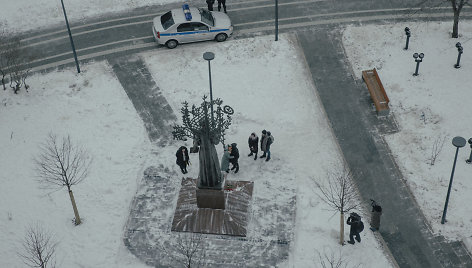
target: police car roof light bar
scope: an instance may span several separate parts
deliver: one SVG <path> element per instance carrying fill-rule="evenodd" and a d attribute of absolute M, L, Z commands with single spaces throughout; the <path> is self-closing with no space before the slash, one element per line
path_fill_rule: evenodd
<path fill-rule="evenodd" d="M 190 11 L 189 6 L 188 4 L 183 4 L 182 7 L 183 11 L 185 15 L 185 17 L 187 21 L 191 21 L 192 20 L 192 16 Z"/>

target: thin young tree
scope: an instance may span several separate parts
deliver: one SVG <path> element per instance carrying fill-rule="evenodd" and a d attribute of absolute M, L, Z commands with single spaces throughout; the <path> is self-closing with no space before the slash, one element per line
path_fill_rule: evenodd
<path fill-rule="evenodd" d="M 71 187 L 83 181 L 88 174 L 90 165 L 92 160 L 86 151 L 81 147 L 72 143 L 69 135 L 63 138 L 61 143 L 57 142 L 57 138 L 54 134 L 49 134 L 47 140 L 41 147 L 41 152 L 35 160 L 40 183 L 47 188 L 60 188 L 67 187 L 75 216 L 75 224 L 79 225 L 81 221 Z"/>
<path fill-rule="evenodd" d="M 44 229 L 39 223 L 29 226 L 26 231 L 26 234 L 23 240 L 22 246 L 22 250 L 18 254 L 25 264 L 30 267 L 47 268 L 54 268 L 56 265 L 54 258 L 57 244 L 54 240 L 52 234 Z"/>
<path fill-rule="evenodd" d="M 344 246 L 344 214 L 358 207 L 359 205 L 358 201 L 359 199 L 355 185 L 352 179 L 352 173 L 345 163 L 344 165 L 335 167 L 327 172 L 326 177 L 321 183 L 315 178 L 312 179 L 320 193 L 316 192 L 317 195 L 333 210 L 340 213 L 340 244 Z"/>
<path fill-rule="evenodd" d="M 430 161 L 429 162 L 431 166 L 434 165 L 437 158 L 441 152 L 445 142 L 446 138 L 446 136 L 442 137 L 441 136 L 437 137 L 433 144 L 431 151 Z"/>
<path fill-rule="evenodd" d="M 453 25 L 452 38 L 458 38 L 459 34 L 458 26 L 459 24 L 459 20 L 460 14 L 464 6 L 464 5 L 469 4 L 469 0 L 447 0 L 451 3 L 454 14 L 454 20 Z"/>
<path fill-rule="evenodd" d="M 198 267 L 202 267 L 204 262 L 206 258 L 206 251 L 204 245 L 204 236 L 200 233 L 179 233 L 175 241 L 167 241 L 159 247 L 166 253 L 166 255 L 170 258 L 181 265 L 186 268 Z"/>
<path fill-rule="evenodd" d="M 314 262 L 316 267 L 327 268 L 357 268 L 361 266 L 357 264 L 356 264 L 351 261 L 346 259 L 340 250 L 337 254 L 330 248 L 324 248 L 323 253 L 319 252 L 321 251 L 316 251 L 318 255 L 318 260 Z"/>

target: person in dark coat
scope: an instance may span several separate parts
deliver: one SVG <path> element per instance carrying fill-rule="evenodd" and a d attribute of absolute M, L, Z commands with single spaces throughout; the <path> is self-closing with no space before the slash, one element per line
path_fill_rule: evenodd
<path fill-rule="evenodd" d="M 251 155 L 255 154 L 254 159 L 255 160 L 257 160 L 258 146 L 259 141 L 259 137 L 255 134 L 257 133 L 253 133 L 249 136 L 248 141 L 248 143 L 250 151 L 250 155 L 249 153 L 248 156 L 253 156 Z"/>
<path fill-rule="evenodd" d="M 187 172 L 186 166 L 189 165 L 189 157 L 187 148 L 184 146 L 182 146 L 177 150 L 176 155 L 176 162 L 179 166 L 183 174 L 186 174 Z"/>
<path fill-rule="evenodd" d="M 223 5 L 224 14 L 225 13 L 227 13 L 226 8 L 226 0 L 218 0 L 218 11 L 222 10 L 221 9 L 221 5 Z"/>
<path fill-rule="evenodd" d="M 382 212 L 382 207 L 373 200 L 371 199 L 372 210 L 371 223 L 371 228 L 369 228 L 373 231 L 378 231 L 380 226 L 380 219 Z"/>
<path fill-rule="evenodd" d="M 265 158 L 266 156 L 266 149 L 267 139 L 266 130 L 264 130 L 266 129 L 262 130 L 262 135 L 260 141 L 260 145 L 262 153 L 264 153 L 259 157 L 261 158 Z"/>
<path fill-rule="evenodd" d="M 213 11 L 213 5 L 215 0 L 206 0 L 206 1 L 208 8 L 209 11 Z"/>
<path fill-rule="evenodd" d="M 238 173 L 239 169 L 239 165 L 238 161 L 239 157 L 239 151 L 236 143 L 232 143 L 231 146 L 231 151 L 230 156 L 232 157 L 230 160 L 230 164 L 231 162 L 232 166 L 231 170 L 236 170 L 233 172 Z"/>
<path fill-rule="evenodd" d="M 268 162 L 271 158 L 271 154 L 270 149 L 271 145 L 274 141 L 274 137 L 272 136 L 270 131 L 267 131 L 266 134 L 266 140 L 265 153 L 263 154 L 267 154 L 266 162 L 267 160 Z"/>
<path fill-rule="evenodd" d="M 361 241 L 360 232 L 362 232 L 364 226 L 360 216 L 356 213 L 352 212 L 354 213 L 351 213 L 347 220 L 347 224 L 350 225 L 350 232 L 349 237 L 351 239 L 347 242 L 351 244 L 355 244 L 354 238 L 360 243 Z"/>

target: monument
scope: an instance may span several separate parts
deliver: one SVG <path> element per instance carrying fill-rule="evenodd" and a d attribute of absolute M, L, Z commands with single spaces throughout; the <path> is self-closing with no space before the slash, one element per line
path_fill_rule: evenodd
<path fill-rule="evenodd" d="M 182 125 L 175 125 L 172 134 L 175 139 L 182 140 L 193 139 L 194 143 L 194 148 L 199 147 L 199 173 L 196 192 L 197 200 L 197 206 L 200 208 L 225 209 L 224 180 L 220 168 L 219 160 L 215 146 L 220 142 L 224 147 L 225 137 L 225 132 L 229 127 L 231 123 L 231 115 L 235 112 L 229 105 L 222 106 L 223 102 L 220 98 L 213 101 L 207 101 L 207 97 L 203 96 L 203 101 L 199 107 L 192 105 L 190 110 L 188 102 L 183 102 L 183 107 L 181 108 L 182 118 Z M 216 105 L 216 110 L 213 110 L 213 105 Z"/>

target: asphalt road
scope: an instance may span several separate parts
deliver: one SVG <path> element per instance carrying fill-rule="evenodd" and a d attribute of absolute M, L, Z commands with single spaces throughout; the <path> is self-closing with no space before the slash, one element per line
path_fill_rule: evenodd
<path fill-rule="evenodd" d="M 442 5 L 435 8 L 423 8 L 420 1 L 394 0 L 306 0 L 292 1 L 280 0 L 279 5 L 279 32 L 296 31 L 312 27 L 330 27 L 342 24 L 363 23 L 374 21 L 385 23 L 390 21 L 409 20 L 440 19 L 446 17 L 451 17 L 452 13 L 449 6 Z M 165 47 L 157 46 L 152 37 L 152 18 L 180 5 L 176 3 L 133 10 L 125 13 L 112 15 L 105 18 L 94 18 L 80 24 L 71 22 L 71 30 L 79 60 L 85 60 L 117 53 L 124 53 L 155 49 L 166 49 Z M 73 62 L 73 58 L 68 34 L 64 24 L 55 28 L 42 31 L 31 31 L 20 37 L 22 46 L 26 48 L 34 59 L 30 64 L 34 71 L 54 67 Z M 273 1 L 263 0 L 252 1 L 244 0 L 242 1 L 231 1 L 227 3 L 228 14 L 232 20 L 234 27 L 234 34 L 232 38 L 243 38 L 262 32 L 269 34 L 274 32 L 275 25 L 274 18 L 275 10 Z"/>

